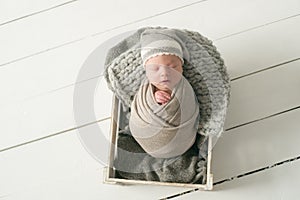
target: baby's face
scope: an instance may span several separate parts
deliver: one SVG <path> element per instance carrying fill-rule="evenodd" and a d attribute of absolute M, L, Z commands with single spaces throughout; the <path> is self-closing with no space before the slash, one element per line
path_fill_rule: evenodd
<path fill-rule="evenodd" d="M 172 55 L 159 55 L 161 56 L 156 56 L 152 58 L 151 58 L 145 63 L 146 75 L 150 83 L 151 83 L 155 86 L 160 90 L 168 91 L 173 89 L 180 80 L 182 76 L 183 69 L 181 60 L 176 56 Z"/>

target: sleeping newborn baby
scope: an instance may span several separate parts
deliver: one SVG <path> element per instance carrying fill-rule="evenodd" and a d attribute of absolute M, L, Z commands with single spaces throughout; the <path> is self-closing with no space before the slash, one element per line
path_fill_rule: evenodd
<path fill-rule="evenodd" d="M 157 158 L 169 158 L 181 155 L 189 149 L 194 144 L 196 137 L 199 120 L 199 105 L 193 90 L 188 81 L 182 76 L 184 60 L 184 55 L 188 54 L 183 50 L 181 40 L 170 30 L 150 30 L 143 33 L 141 37 L 141 54 L 147 79 L 142 83 L 132 102 L 131 109 L 131 114 L 129 122 L 129 126 L 133 137 L 148 154 Z"/>
<path fill-rule="evenodd" d="M 172 91 L 177 84 L 180 80 L 182 76 L 183 69 L 182 68 L 182 63 L 181 59 L 177 56 L 173 55 L 158 55 L 156 56 L 148 59 L 145 64 L 146 75 L 149 81 L 153 86 L 154 91 L 153 91 L 155 99 L 159 104 L 165 104 L 170 100 Z"/>

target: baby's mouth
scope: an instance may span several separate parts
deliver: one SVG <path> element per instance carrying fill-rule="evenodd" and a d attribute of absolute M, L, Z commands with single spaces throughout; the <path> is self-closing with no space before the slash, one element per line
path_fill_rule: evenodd
<path fill-rule="evenodd" d="M 161 81 L 161 83 L 169 83 L 171 81 L 169 80 L 165 80 Z"/>

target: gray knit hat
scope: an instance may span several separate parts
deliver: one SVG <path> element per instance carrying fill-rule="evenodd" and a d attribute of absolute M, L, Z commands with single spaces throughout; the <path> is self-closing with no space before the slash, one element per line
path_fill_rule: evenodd
<path fill-rule="evenodd" d="M 174 31 L 169 29 L 164 29 L 160 30 L 148 30 L 144 32 L 141 36 L 141 55 L 143 63 L 143 67 L 144 66 L 147 60 L 153 57 L 160 55 L 174 55 L 180 58 L 182 62 L 183 65 L 184 61 L 183 59 L 184 55 L 183 48 L 182 50 L 181 40 L 176 36 Z"/>

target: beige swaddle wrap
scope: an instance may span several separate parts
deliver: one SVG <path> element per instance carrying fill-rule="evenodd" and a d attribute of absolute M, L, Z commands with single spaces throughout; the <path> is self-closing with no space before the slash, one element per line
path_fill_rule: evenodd
<path fill-rule="evenodd" d="M 129 126 L 132 134 L 135 139 L 147 153 L 154 157 L 161 158 L 168 158 L 180 155 L 186 151 L 194 144 L 196 136 L 199 120 L 199 106 L 192 88 L 188 81 L 183 76 L 172 92 L 170 101 L 163 105 L 159 105 L 154 98 L 154 86 L 147 81 L 146 79 L 135 96 L 131 106 L 131 114 L 129 122 Z"/>

